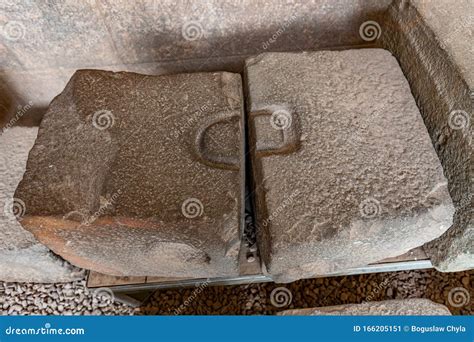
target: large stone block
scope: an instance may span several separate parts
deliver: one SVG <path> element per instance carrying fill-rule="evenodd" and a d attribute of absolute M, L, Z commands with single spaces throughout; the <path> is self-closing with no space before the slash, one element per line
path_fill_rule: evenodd
<path fill-rule="evenodd" d="M 359 25 L 371 14 L 383 12 L 389 5 L 391 0 L 317 0 L 309 2 L 257 1 L 252 0 L 226 1 L 211 0 L 206 2 L 165 0 L 157 1 L 132 2 L 123 0 L 106 0 L 98 3 L 98 8 L 104 19 L 122 61 L 129 63 L 176 60 L 185 68 L 189 60 L 201 60 L 198 68 L 209 67 L 210 55 L 217 61 L 230 56 L 241 56 L 240 63 L 247 56 L 267 51 L 294 51 L 326 47 L 362 44 L 366 42 L 359 36 Z"/>
<path fill-rule="evenodd" d="M 0 280 L 11 282 L 39 282 L 43 283 L 72 281 L 83 277 L 83 272 L 79 269 L 73 267 L 55 255 L 48 249 L 37 241 L 30 232 L 23 229 L 14 216 L 21 215 L 24 209 L 22 202 L 14 199 L 13 194 L 25 170 L 28 153 L 33 145 L 37 134 L 38 128 L 15 127 L 5 131 L 0 131 L 0 266 Z"/>
<path fill-rule="evenodd" d="M 423 247 L 437 270 L 448 272 L 466 270 L 474 268 L 474 206 L 473 194 L 474 168 L 472 131 L 474 95 L 474 73 L 473 44 L 465 44 L 473 39 L 472 20 L 474 9 L 471 0 L 459 0 L 431 1 L 413 0 L 409 2 L 396 0 L 389 8 L 382 26 L 381 45 L 393 52 L 397 57 L 410 85 L 448 180 L 448 187 L 456 209 L 453 226 L 440 237 L 427 244 Z"/>
<path fill-rule="evenodd" d="M 407 82 L 395 58 L 387 51 L 380 49 L 353 50 L 306 53 L 273 53 L 263 54 L 247 61 L 246 74 L 249 97 L 249 131 L 256 191 L 257 221 L 262 256 L 269 271 L 279 282 L 344 270 L 399 255 L 438 237 L 450 227 L 454 210 L 443 171 Z"/>
<path fill-rule="evenodd" d="M 285 316 L 302 315 L 314 316 L 329 315 L 412 315 L 451 315 L 449 309 L 445 306 L 441 304 L 435 303 L 427 299 L 407 299 L 403 300 L 390 300 L 378 302 L 367 302 L 359 304 L 353 304 L 325 307 L 301 309 L 287 310 L 279 314 Z"/>
<path fill-rule="evenodd" d="M 242 116 L 241 80 L 239 75 L 227 73 L 201 73 L 164 76 L 150 76 L 132 73 L 83 70 L 74 75 L 64 90 L 52 103 L 41 124 L 38 137 L 30 155 L 25 175 L 16 192 L 16 197 L 24 201 L 26 209 L 20 223 L 55 252 L 76 265 L 110 275 L 180 277 L 203 277 L 237 275 L 241 232 L 243 184 L 242 132 L 240 128 Z"/>
<path fill-rule="evenodd" d="M 17 106 L 23 106 L 31 101 L 33 107 L 22 121 L 37 125 L 51 100 L 60 92 L 76 69 L 95 68 L 105 70 L 136 72 L 150 74 L 224 70 L 241 72 L 246 57 L 266 51 L 293 51 L 317 49 L 328 47 L 367 44 L 359 35 L 359 25 L 374 14 L 384 12 L 392 0 L 317 0 L 309 2 L 295 2 L 240 0 L 236 2 L 216 1 L 130 0 L 79 1 L 69 0 L 57 1 L 7 0 L 0 5 L 0 94 L 0 126 L 9 122 L 15 115 Z"/>
<path fill-rule="evenodd" d="M 107 26 L 95 1 L 71 1 L 43 2 L 10 0 L 2 3 L 0 10 L 0 23 L 2 30 L 0 37 L 1 45 L 6 48 L 8 55 L 0 54 L 0 69 L 33 70 L 42 70 L 60 68 L 82 67 L 95 65 L 116 64 L 121 62 L 116 49 L 107 29 Z"/>

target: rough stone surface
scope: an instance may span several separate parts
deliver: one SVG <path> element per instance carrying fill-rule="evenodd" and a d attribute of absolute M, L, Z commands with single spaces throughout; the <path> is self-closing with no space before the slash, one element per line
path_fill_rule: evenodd
<path fill-rule="evenodd" d="M 110 275 L 181 277 L 206 277 L 238 274 L 243 176 L 240 121 L 242 114 L 241 81 L 239 75 L 227 73 L 203 73 L 162 76 L 150 76 L 131 73 L 81 70 L 74 75 L 63 92 L 53 101 L 41 124 L 37 140 L 30 154 L 25 175 L 16 192 L 16 197 L 25 202 L 26 211 L 20 222 L 44 244 L 73 264 Z"/>
<path fill-rule="evenodd" d="M 474 54 L 474 47 L 471 43 L 474 35 L 473 23 L 474 11 L 474 3 L 470 0 L 449 0 L 437 1 L 411 0 L 411 2 L 421 17 L 423 21 L 433 32 L 440 47 L 448 53 L 450 58 L 447 62 L 453 62 L 464 77 L 465 80 L 471 87 L 474 86 L 474 59 L 472 58 Z"/>
<path fill-rule="evenodd" d="M 415 0 L 409 3 L 397 1 L 390 7 L 387 13 L 380 44 L 398 57 L 401 66 L 408 80 L 448 180 L 448 187 L 456 209 L 453 226 L 439 238 L 429 243 L 424 247 L 433 264 L 438 270 L 450 272 L 470 269 L 474 268 L 474 202 L 472 197 L 474 173 L 472 128 L 473 118 L 474 71 L 472 53 L 473 45 L 465 42 L 472 41 L 473 33 L 472 28 L 473 2 L 468 0 L 424 1 Z"/>
<path fill-rule="evenodd" d="M 388 51 L 381 48 L 307 53 L 267 53 L 248 60 L 246 68 L 249 97 L 249 130 L 254 168 L 258 222 L 261 252 L 269 273 L 279 281 L 287 281 L 362 265 L 401 254 L 436 238 L 446 231 L 452 223 L 453 207 L 441 165 L 434 150 L 407 82 L 396 60 Z"/>
<path fill-rule="evenodd" d="M 214 0 L 204 2 L 196 1 L 155 0 L 131 1 L 127 0 L 38 2 L 31 0 L 7 0 L 0 5 L 0 116 L 0 126 L 4 115 L 7 123 L 15 114 L 17 106 L 33 102 L 33 107 L 23 119 L 38 122 L 51 100 L 63 89 L 75 70 L 85 68 L 94 68 L 118 71 L 129 71 L 150 74 L 224 70 L 229 71 L 242 71 L 243 61 L 248 56 L 266 51 L 293 51 L 317 49 L 326 47 L 355 45 L 366 43 L 359 35 L 358 28 L 372 13 L 383 12 L 392 0 L 319 0 L 300 2 L 242 0 L 229 2 Z"/>
<path fill-rule="evenodd" d="M 326 307 L 289 310 L 281 312 L 280 315 L 286 316 L 297 315 L 308 315 L 312 316 L 329 315 L 451 315 L 449 309 L 444 305 L 435 303 L 427 299 L 407 299 L 403 300 L 391 300 L 379 302 L 367 302 L 359 304 L 354 304 Z"/>
<path fill-rule="evenodd" d="M 125 0 L 94 2 L 78 2 L 68 1 L 53 3 L 40 3 L 33 1 L 8 0 L 0 10 L 0 23 L 7 26 L 0 36 L 3 47 L 0 62 L 8 68 L 34 70 L 60 67 L 69 68 L 123 64 L 162 62 L 171 60 L 184 62 L 193 59 L 207 59 L 212 55 L 219 57 L 253 54 L 269 49 L 285 49 L 289 46 L 302 49 L 318 48 L 326 46 L 359 44 L 364 42 L 358 34 L 359 22 L 374 12 L 383 12 L 392 0 L 355 0 L 349 3 L 344 0 L 319 0 L 295 3 L 245 0 L 234 2 L 225 2 L 214 0 L 206 2 L 178 2 L 171 0 L 130 2 Z M 337 38 L 332 32 L 337 29 L 340 34 Z M 72 23 L 63 18 L 72 18 Z"/>
<path fill-rule="evenodd" d="M 27 157 L 37 135 L 38 128 L 24 128 L 15 127 L 0 133 L 0 280 L 7 281 L 32 282 L 39 282 L 43 283 L 72 281 L 83 276 L 82 271 L 73 267 L 56 256 L 36 240 L 31 233 L 23 229 L 16 220 L 14 214 L 22 210 L 20 203 L 16 203 L 17 212 L 9 209 L 13 207 L 13 194 L 25 170 Z"/>

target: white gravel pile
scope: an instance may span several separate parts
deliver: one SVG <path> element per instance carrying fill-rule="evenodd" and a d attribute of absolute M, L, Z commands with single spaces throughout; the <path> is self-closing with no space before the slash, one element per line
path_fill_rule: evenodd
<path fill-rule="evenodd" d="M 86 288 L 86 284 L 85 280 L 81 280 L 69 283 L 51 284 L 23 283 L 10 283 L 0 282 L 0 315 L 133 315 L 136 310 L 128 306 L 113 301 L 112 293 L 105 289 L 98 290 L 94 291 Z"/>

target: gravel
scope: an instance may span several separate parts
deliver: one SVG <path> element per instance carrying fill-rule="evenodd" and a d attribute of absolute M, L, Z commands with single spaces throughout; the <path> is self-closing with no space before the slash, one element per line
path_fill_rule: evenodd
<path fill-rule="evenodd" d="M 418 298 L 427 298 L 447 306 L 453 314 L 457 315 L 461 314 L 470 315 L 474 314 L 474 290 L 473 286 L 474 270 L 455 273 L 441 273 L 434 270 L 409 271 L 311 279 L 298 281 L 288 284 L 279 284 L 269 283 L 222 287 L 204 287 L 198 295 L 195 288 L 187 289 L 163 290 L 156 291 L 152 297 L 142 306 L 140 313 L 161 315 L 178 314 L 211 314 L 215 315 L 230 314 L 246 315 L 251 314 L 272 314 L 288 309 L 315 307 L 393 299 Z M 458 297 L 451 299 L 455 306 L 449 302 L 450 292 L 454 294 L 458 293 Z M 462 291 L 459 297 L 459 287 Z"/>
<path fill-rule="evenodd" d="M 474 271 L 451 273 L 440 273 L 434 270 L 411 271 L 371 274 L 341 277 L 322 278 L 303 280 L 288 284 L 278 284 L 270 283 L 233 286 L 209 286 L 205 283 L 192 288 L 156 291 L 140 308 L 135 309 L 113 301 L 111 291 L 105 288 L 94 290 L 85 288 L 85 280 L 61 284 L 0 283 L 0 315 L 36 314 L 87 315 L 142 315 L 209 314 L 222 315 L 243 314 L 274 314 L 285 309 L 304 308 L 393 299 L 416 298 L 427 298 L 447 306 L 453 314 L 474 315 L 474 290 L 473 285 Z"/>
<path fill-rule="evenodd" d="M 112 294 L 106 288 L 98 291 L 87 289 L 85 280 L 81 280 L 69 283 L 53 284 L 17 283 L 12 283 L 0 282 L 0 315 L 111 315 L 128 315 L 133 314 L 136 310 L 122 304 L 112 301 Z"/>

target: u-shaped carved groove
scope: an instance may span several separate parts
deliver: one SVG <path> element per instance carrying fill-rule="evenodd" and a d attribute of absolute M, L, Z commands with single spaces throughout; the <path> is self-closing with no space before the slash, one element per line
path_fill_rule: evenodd
<path fill-rule="evenodd" d="M 194 141 L 192 147 L 193 153 L 199 161 L 206 165 L 216 168 L 231 170 L 240 170 L 240 155 L 236 156 L 227 156 L 210 153 L 207 150 L 204 143 L 204 138 L 207 130 L 216 124 L 230 120 L 234 118 L 241 120 L 241 114 L 240 110 L 218 112 L 217 113 L 208 117 L 201 126 L 197 129 Z"/>
<path fill-rule="evenodd" d="M 269 108 L 251 113 L 251 116 L 254 127 L 254 133 L 256 141 L 256 153 L 261 156 L 276 154 L 286 154 L 291 153 L 297 150 L 300 142 L 299 133 L 297 128 L 298 124 L 296 115 L 288 110 L 279 108 L 273 110 Z M 270 116 L 270 120 L 268 122 L 272 127 L 274 129 L 280 132 L 283 140 L 279 143 L 263 141 L 258 136 L 258 128 L 257 130 L 258 123 L 256 119 L 259 116 Z"/>

